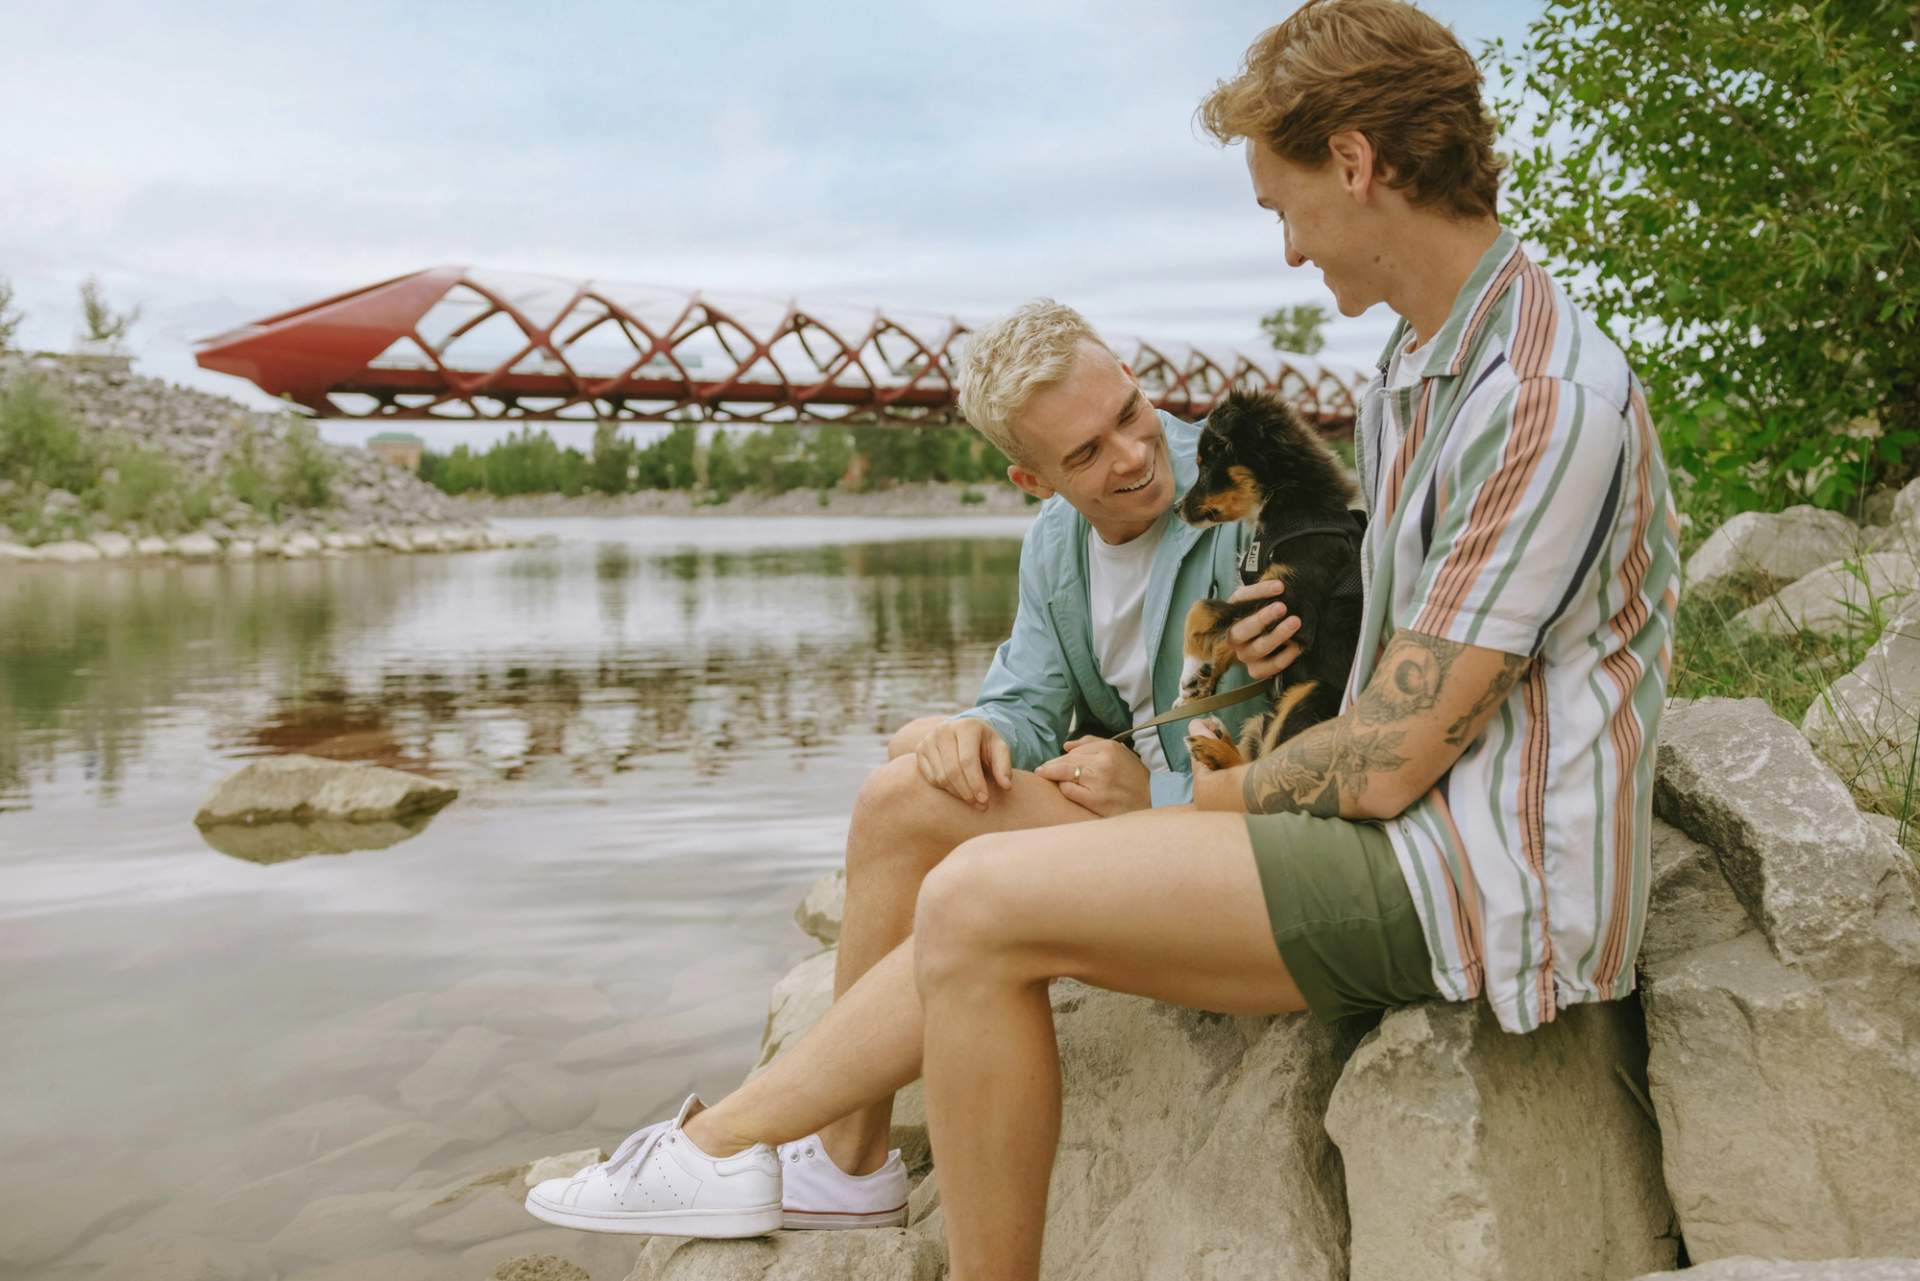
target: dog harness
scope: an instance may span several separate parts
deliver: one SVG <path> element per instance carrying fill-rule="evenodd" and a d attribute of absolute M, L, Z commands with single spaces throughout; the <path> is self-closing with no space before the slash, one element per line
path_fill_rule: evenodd
<path fill-rule="evenodd" d="M 1286 544 L 1309 536 L 1330 535 L 1344 538 L 1350 553 L 1346 568 L 1329 593 L 1332 598 L 1360 597 L 1363 591 L 1360 545 L 1367 525 L 1367 513 L 1359 509 L 1348 509 L 1345 521 L 1330 521 L 1316 517 L 1284 519 L 1270 528 L 1256 531 L 1256 538 L 1250 539 L 1238 565 L 1243 585 L 1255 582 L 1278 557 L 1279 549 Z M 1301 614 L 1301 625 L 1294 637 L 1304 651 L 1312 647 L 1317 618 Z"/>

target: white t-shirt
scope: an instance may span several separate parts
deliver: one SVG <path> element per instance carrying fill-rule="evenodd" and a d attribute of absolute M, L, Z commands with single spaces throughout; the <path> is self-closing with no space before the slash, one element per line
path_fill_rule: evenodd
<path fill-rule="evenodd" d="M 1088 529 L 1089 588 L 1093 649 L 1102 676 L 1132 708 L 1135 725 L 1154 718 L 1150 657 L 1145 648 L 1142 608 L 1154 555 L 1172 515 L 1171 507 L 1148 531 L 1119 546 L 1106 543 L 1096 530 Z M 1150 771 L 1165 772 L 1171 770 L 1155 728 L 1135 732 L 1135 749 Z"/>

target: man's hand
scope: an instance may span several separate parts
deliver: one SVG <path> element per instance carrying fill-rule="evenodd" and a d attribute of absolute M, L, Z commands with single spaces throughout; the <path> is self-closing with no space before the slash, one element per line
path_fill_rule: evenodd
<path fill-rule="evenodd" d="M 1035 773 L 1056 783 L 1064 796 L 1095 814 L 1106 817 L 1150 807 L 1151 801 L 1148 769 L 1133 752 L 1116 741 L 1083 736 L 1065 743 L 1066 753 L 1041 765 Z"/>
<path fill-rule="evenodd" d="M 1003 790 L 1012 788 L 1010 749 L 993 727 L 977 717 L 960 717 L 942 722 L 923 737 L 915 750 L 919 772 L 926 781 L 984 812 L 989 803 L 988 776 Z"/>
<path fill-rule="evenodd" d="M 1266 680 L 1283 670 L 1299 657 L 1302 647 L 1289 641 L 1302 624 L 1298 617 L 1289 615 L 1285 604 L 1278 599 L 1284 588 L 1283 580 L 1275 578 L 1241 586 L 1227 599 L 1234 603 L 1272 598 L 1274 602 L 1232 625 L 1226 634 L 1235 658 L 1245 667 L 1253 681 Z"/>

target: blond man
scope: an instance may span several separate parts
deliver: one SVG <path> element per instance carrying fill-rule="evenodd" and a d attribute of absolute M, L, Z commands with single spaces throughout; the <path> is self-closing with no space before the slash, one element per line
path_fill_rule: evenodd
<path fill-rule="evenodd" d="M 1401 320 L 1364 398 L 1356 443 L 1368 506 L 1365 623 L 1342 713 L 1242 769 L 1195 778 L 1193 807 L 972 838 L 938 864 L 920 887 L 911 936 L 866 973 L 782 1062 L 724 1101 L 661 1126 L 715 1154 L 750 1154 L 851 1112 L 923 1072 L 955 1281 L 1036 1278 L 1061 1100 L 1047 983 L 1057 976 L 1219 1012 L 1343 1014 L 1424 999 L 1486 999 L 1504 1028 L 1527 1033 L 1566 1005 L 1630 992 L 1646 893 L 1652 752 L 1668 666 L 1678 569 L 1672 501 L 1640 389 L 1617 348 L 1529 261 L 1495 216 L 1499 171 L 1474 62 L 1448 30 L 1400 0 L 1315 0 L 1255 41 L 1240 72 L 1202 104 L 1202 121 L 1221 142 L 1244 141 L 1255 202 L 1282 218 L 1288 265 L 1318 265 L 1343 315 L 1385 301 Z M 1289 662 L 1285 649 L 1243 656 L 1256 677 Z"/>

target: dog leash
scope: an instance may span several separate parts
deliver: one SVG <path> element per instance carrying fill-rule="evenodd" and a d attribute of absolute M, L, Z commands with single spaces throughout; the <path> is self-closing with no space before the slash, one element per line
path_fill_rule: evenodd
<path fill-rule="evenodd" d="M 1273 682 L 1271 678 L 1242 686 L 1189 703 L 1180 704 L 1170 711 L 1106 737 L 1106 741 L 1116 741 L 1140 730 L 1154 728 L 1169 723 L 1186 720 L 1247 701 L 1270 692 Z"/>

